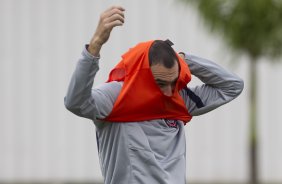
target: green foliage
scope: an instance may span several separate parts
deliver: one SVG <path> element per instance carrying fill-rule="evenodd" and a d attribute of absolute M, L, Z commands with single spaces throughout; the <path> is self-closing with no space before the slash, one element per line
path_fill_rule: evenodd
<path fill-rule="evenodd" d="M 230 46 L 236 50 L 243 51 L 250 55 L 254 60 L 262 56 L 267 56 L 271 58 L 274 58 L 282 54 L 282 0 L 181 0 L 184 1 L 189 2 L 197 6 L 201 15 L 202 15 L 204 19 L 212 29 L 221 33 Z"/>

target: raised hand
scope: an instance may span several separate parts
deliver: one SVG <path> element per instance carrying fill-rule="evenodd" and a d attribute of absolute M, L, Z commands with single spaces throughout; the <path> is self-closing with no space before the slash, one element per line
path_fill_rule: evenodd
<path fill-rule="evenodd" d="M 100 19 L 98 25 L 94 34 L 91 40 L 89 45 L 88 50 L 91 54 L 95 56 L 99 56 L 99 53 L 101 48 L 104 43 L 106 43 L 109 38 L 111 32 L 114 27 L 118 26 L 122 26 L 124 22 L 124 13 L 125 9 L 123 7 L 117 6 L 113 6 L 105 11 L 100 15 Z"/>

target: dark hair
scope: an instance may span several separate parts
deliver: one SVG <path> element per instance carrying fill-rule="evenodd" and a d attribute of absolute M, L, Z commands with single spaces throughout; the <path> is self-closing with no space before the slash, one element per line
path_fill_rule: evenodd
<path fill-rule="evenodd" d="M 152 44 L 149 50 L 149 62 L 150 66 L 157 64 L 161 64 L 165 66 L 167 68 L 172 68 L 177 61 L 178 63 L 178 58 L 173 48 L 171 47 L 173 44 L 171 41 L 167 40 L 166 41 L 160 40 L 155 40 Z"/>

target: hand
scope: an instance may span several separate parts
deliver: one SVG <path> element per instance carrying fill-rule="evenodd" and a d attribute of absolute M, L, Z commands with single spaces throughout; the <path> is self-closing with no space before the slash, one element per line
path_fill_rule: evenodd
<path fill-rule="evenodd" d="M 185 54 L 182 52 L 181 52 L 177 54 L 183 59 L 184 61 L 185 59 Z"/>
<path fill-rule="evenodd" d="M 106 43 L 109 38 L 111 32 L 114 27 L 118 26 L 122 26 L 124 22 L 124 13 L 125 9 L 123 7 L 117 6 L 113 6 L 105 11 L 100 15 L 100 19 L 97 27 L 93 37 L 92 38 L 89 45 L 88 50 L 91 54 L 95 56 L 99 56 L 99 53 L 101 48 L 104 43 Z"/>

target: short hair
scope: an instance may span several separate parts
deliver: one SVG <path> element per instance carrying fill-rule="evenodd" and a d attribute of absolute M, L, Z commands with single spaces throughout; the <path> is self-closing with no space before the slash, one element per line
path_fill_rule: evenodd
<path fill-rule="evenodd" d="M 178 58 L 173 48 L 171 46 L 174 44 L 169 40 L 164 40 L 166 41 L 160 40 L 155 40 L 152 44 L 149 50 L 149 62 L 150 66 L 158 64 L 162 64 L 163 65 L 167 68 L 172 68 L 177 61 L 178 63 Z"/>

